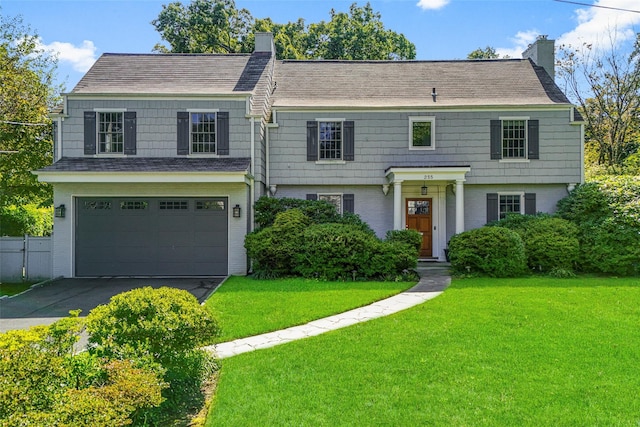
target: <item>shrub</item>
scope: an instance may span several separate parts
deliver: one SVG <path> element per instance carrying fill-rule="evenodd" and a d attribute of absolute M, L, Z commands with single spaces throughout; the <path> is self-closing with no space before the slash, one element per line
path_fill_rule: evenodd
<path fill-rule="evenodd" d="M 129 357 L 143 357 L 150 356 L 157 362 L 166 367 L 192 350 L 211 343 L 218 332 L 217 324 L 207 311 L 200 305 L 195 297 L 186 291 L 167 287 L 156 289 L 149 287 L 143 287 L 119 294 L 111 298 L 109 304 L 97 306 L 89 314 L 86 320 L 89 342 L 95 346 L 92 351 L 99 355 L 117 359 Z"/>
<path fill-rule="evenodd" d="M 304 230 L 308 227 L 311 221 L 300 209 L 295 208 L 277 214 L 273 225 L 250 233 L 245 238 L 245 246 L 248 256 L 253 262 L 252 268 L 255 274 L 263 278 L 267 273 L 274 277 L 279 277 L 292 274 L 295 268 L 295 255 L 299 250 L 302 243 Z"/>
<path fill-rule="evenodd" d="M 528 266 L 532 269 L 548 272 L 555 268 L 570 270 L 574 268 L 579 256 L 578 228 L 570 221 L 545 214 L 530 215 L 510 214 L 506 218 L 490 224 L 511 229 L 517 232 L 523 240 Z"/>
<path fill-rule="evenodd" d="M 484 274 L 494 277 L 513 277 L 523 274 L 526 270 L 526 256 L 523 242 L 518 233 L 509 229 L 500 227 L 483 227 L 463 232 L 453 236 L 449 243 L 449 251 L 452 269 L 459 273 L 477 273 Z"/>
<path fill-rule="evenodd" d="M 51 234 L 53 225 L 53 209 L 49 207 L 40 207 L 34 204 L 27 204 L 19 206 L 11 205 L 0 208 L 0 236 L 22 236 L 26 235 L 37 236 L 47 236 Z"/>
<path fill-rule="evenodd" d="M 422 245 L 422 235 L 418 231 L 410 229 L 406 229 L 404 230 L 391 230 L 387 231 L 385 239 L 387 242 L 394 243 L 398 243 L 405 244 L 415 249 L 417 257 Z"/>
<path fill-rule="evenodd" d="M 314 223 L 319 223 L 338 222 L 340 216 L 333 205 L 325 201 L 318 201 L 289 198 L 275 198 L 263 196 L 255 202 L 255 221 L 259 228 L 263 228 L 273 225 L 276 219 L 277 214 L 292 209 L 299 209 Z"/>
<path fill-rule="evenodd" d="M 623 276 L 640 275 L 640 228 L 631 227 L 625 224 L 621 224 L 612 219 L 605 221 L 597 227 L 592 228 L 589 233 L 585 233 L 583 249 L 584 257 L 584 266 L 586 270 Z"/>

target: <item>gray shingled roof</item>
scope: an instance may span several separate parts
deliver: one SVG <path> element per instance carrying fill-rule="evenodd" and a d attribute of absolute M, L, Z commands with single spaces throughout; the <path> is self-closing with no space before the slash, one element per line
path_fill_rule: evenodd
<path fill-rule="evenodd" d="M 180 94 L 191 95 L 226 95 L 253 92 L 263 75 L 270 58 L 269 53 L 243 54 L 122 54 L 104 53 L 71 91 L 72 94 L 161 94 L 176 95 Z"/>
<path fill-rule="evenodd" d="M 250 165 L 250 158 L 151 158 L 145 157 L 107 158 L 92 158 L 63 158 L 51 165 L 39 170 L 45 172 L 165 172 L 169 173 L 174 172 L 247 172 Z"/>
<path fill-rule="evenodd" d="M 277 88 L 272 97 L 273 107 L 425 107 L 571 104 L 567 98 L 543 69 L 527 59 L 505 60 L 435 61 L 300 61 L 289 60 L 276 61 L 274 78 Z M 433 87 L 438 95 L 435 103 L 431 95 Z"/>

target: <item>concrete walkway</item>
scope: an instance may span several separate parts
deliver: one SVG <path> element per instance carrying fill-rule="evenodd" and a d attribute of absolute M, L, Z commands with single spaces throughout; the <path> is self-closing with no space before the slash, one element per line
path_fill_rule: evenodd
<path fill-rule="evenodd" d="M 426 265 L 421 263 L 417 270 L 421 278 L 417 285 L 406 291 L 394 296 L 363 307 L 325 318 L 316 320 L 303 325 L 292 327 L 282 330 L 205 347 L 205 349 L 213 352 L 221 359 L 252 351 L 271 347 L 300 339 L 315 336 L 327 332 L 395 313 L 420 304 L 441 294 L 449 285 L 451 280 L 448 269 L 448 265 L 438 264 Z"/>

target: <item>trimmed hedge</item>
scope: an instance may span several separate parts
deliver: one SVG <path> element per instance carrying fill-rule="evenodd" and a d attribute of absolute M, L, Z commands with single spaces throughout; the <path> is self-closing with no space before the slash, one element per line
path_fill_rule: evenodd
<path fill-rule="evenodd" d="M 482 274 L 494 277 L 513 277 L 521 275 L 527 271 L 527 265 L 524 245 L 519 234 L 512 230 L 500 227 L 482 227 L 454 235 L 449 242 L 449 251 L 452 269 L 456 272 L 462 274 Z"/>

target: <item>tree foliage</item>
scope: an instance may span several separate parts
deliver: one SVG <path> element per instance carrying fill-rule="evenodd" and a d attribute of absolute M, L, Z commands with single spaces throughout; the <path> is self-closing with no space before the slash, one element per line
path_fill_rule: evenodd
<path fill-rule="evenodd" d="M 179 2 L 174 2 L 164 6 L 158 17 L 152 23 L 168 46 L 157 44 L 153 49 L 160 52 L 189 53 L 250 53 L 254 47 L 254 32 L 273 32 L 278 59 L 310 59 L 379 60 L 414 59 L 416 54 L 415 46 L 403 35 L 385 28 L 379 12 L 374 11 L 369 3 L 361 7 L 354 2 L 346 13 L 330 9 L 330 20 L 307 25 L 303 19 L 283 24 L 273 22 L 270 18 L 254 19 L 248 10 L 237 8 L 234 0 L 195 0 L 186 6 Z"/>
<path fill-rule="evenodd" d="M 637 113 L 640 108 L 640 33 L 636 41 L 635 50 L 628 56 L 614 48 L 615 44 L 612 39 L 610 49 L 606 51 L 599 50 L 589 43 L 577 48 L 570 46 L 562 46 L 558 70 L 564 82 L 567 93 L 576 102 L 585 121 L 585 144 L 587 161 L 591 160 L 597 170 L 607 173 L 629 173 L 629 167 L 633 168 L 640 149 L 640 117 Z"/>
<path fill-rule="evenodd" d="M 468 54 L 467 59 L 473 60 L 484 59 L 496 59 L 500 58 L 500 56 L 493 47 L 489 46 L 484 47 L 486 48 L 479 48 L 473 51 Z"/>
<path fill-rule="evenodd" d="M 31 172 L 52 163 L 53 139 L 51 122 L 48 116 L 49 110 L 56 103 L 58 90 L 53 83 L 57 60 L 40 47 L 38 36 L 19 18 L 10 18 L 0 15 L 0 153 L 0 205 L 18 205 L 31 202 L 50 206 L 52 194 L 50 186 L 39 182 Z"/>

